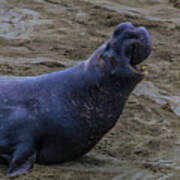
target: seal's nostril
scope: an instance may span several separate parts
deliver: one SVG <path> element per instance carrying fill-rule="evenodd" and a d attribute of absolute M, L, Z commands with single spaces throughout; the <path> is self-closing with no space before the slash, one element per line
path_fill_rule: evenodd
<path fill-rule="evenodd" d="M 113 33 L 113 36 L 112 37 L 114 38 L 122 33 L 126 30 L 128 29 L 132 29 L 135 27 L 131 24 L 133 23 L 127 22 L 120 24 L 117 26 L 116 27 Z"/>
<path fill-rule="evenodd" d="M 140 42 L 140 45 L 139 43 L 136 49 L 137 49 L 137 50 L 135 54 L 137 60 L 136 61 L 138 65 L 141 61 L 142 61 L 148 57 L 152 50 L 152 44 L 149 33 L 148 32 L 144 27 L 140 27 L 136 29 L 136 32 L 138 36 L 138 38 Z"/>

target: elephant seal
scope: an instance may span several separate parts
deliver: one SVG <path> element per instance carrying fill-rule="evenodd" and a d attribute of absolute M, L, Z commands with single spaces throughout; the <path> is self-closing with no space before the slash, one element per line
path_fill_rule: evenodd
<path fill-rule="evenodd" d="M 30 169 L 36 161 L 41 164 L 46 164 L 61 163 L 65 161 L 70 161 L 86 153 L 113 127 L 120 116 L 128 97 L 137 84 L 144 78 L 145 74 L 144 68 L 138 68 L 136 65 L 140 63 L 148 57 L 152 49 L 151 41 L 148 33 L 144 27 L 135 28 L 131 23 L 127 22 L 118 25 L 113 32 L 112 37 L 95 51 L 89 59 L 71 68 L 61 71 L 55 72 L 33 77 L 14 78 L 0 78 L 0 153 L 1 161 L 7 162 L 9 166 L 7 172 L 7 176 L 15 176 L 24 173 Z"/>

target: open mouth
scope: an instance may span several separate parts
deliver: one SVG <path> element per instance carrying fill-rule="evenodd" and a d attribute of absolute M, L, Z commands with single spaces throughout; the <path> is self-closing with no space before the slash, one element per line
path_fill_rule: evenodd
<path fill-rule="evenodd" d="M 147 67 L 147 64 L 140 64 L 144 61 L 145 61 L 146 58 L 142 60 L 139 60 L 138 55 L 137 57 L 137 52 L 139 52 L 139 48 L 137 44 L 134 44 L 131 46 L 132 50 L 131 48 L 131 53 L 132 55 L 128 58 L 130 58 L 129 62 L 129 66 L 131 70 L 137 74 L 139 74 L 143 76 L 147 75 L 148 74 L 147 69 L 148 65 Z"/>
<path fill-rule="evenodd" d="M 147 69 L 147 65 L 146 64 L 136 65 L 130 65 L 132 64 L 129 65 L 130 67 L 135 73 L 143 75 L 147 75 L 148 73 Z"/>
<path fill-rule="evenodd" d="M 149 74 L 148 73 L 147 68 L 148 67 L 147 64 L 136 64 L 134 59 L 132 56 L 129 63 L 129 68 L 130 66 L 131 70 L 138 74 L 145 75 Z"/>

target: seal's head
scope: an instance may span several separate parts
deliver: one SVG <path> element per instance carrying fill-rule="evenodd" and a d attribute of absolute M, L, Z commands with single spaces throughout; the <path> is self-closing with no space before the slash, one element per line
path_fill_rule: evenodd
<path fill-rule="evenodd" d="M 145 68 L 146 70 L 146 66 L 137 67 L 139 66 L 136 66 L 146 59 L 149 55 L 152 49 L 152 45 L 150 37 L 147 31 L 144 27 L 134 28 L 134 27 L 131 23 L 127 22 L 125 23 L 119 24 L 115 29 L 110 40 L 107 43 L 101 56 L 105 63 L 107 68 L 107 72 L 108 72 L 112 75 L 118 78 L 125 79 L 127 80 L 130 79 L 137 83 L 138 82 L 143 79 L 146 73 Z"/>

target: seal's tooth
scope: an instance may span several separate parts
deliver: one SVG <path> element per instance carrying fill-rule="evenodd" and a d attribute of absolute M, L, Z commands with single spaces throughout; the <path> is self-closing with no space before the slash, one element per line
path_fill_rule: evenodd
<path fill-rule="evenodd" d="M 148 75 L 147 67 L 148 67 L 146 64 L 144 65 L 138 65 L 138 67 L 134 67 L 130 65 L 129 68 L 130 66 L 131 70 L 138 74 L 143 74 L 144 76 Z"/>
<path fill-rule="evenodd" d="M 140 65 L 140 69 L 143 71 L 145 71 L 147 69 L 147 65 Z"/>

